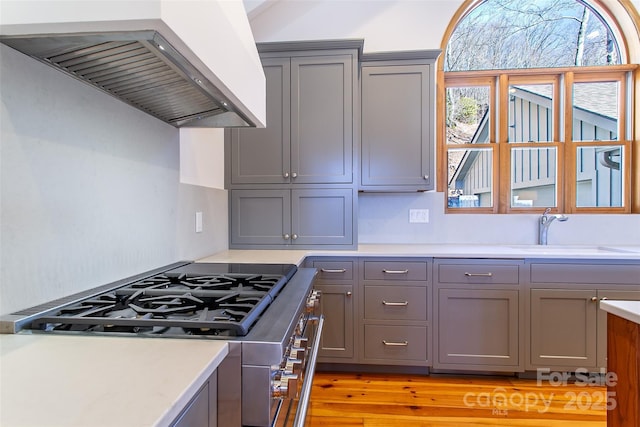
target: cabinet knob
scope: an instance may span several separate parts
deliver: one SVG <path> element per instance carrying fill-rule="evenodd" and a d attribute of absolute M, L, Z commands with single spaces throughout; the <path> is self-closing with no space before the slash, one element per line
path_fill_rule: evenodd
<path fill-rule="evenodd" d="M 292 234 L 291 237 L 292 240 L 296 240 L 298 237 L 298 235 L 296 234 Z"/>
<path fill-rule="evenodd" d="M 601 301 L 605 301 L 609 299 L 605 296 L 606 297 L 602 297 L 601 300 Z"/>
<path fill-rule="evenodd" d="M 285 240 L 289 240 L 291 236 L 288 234 L 284 234 L 283 237 Z"/>
<path fill-rule="evenodd" d="M 424 179 L 427 180 L 429 179 L 429 175 L 424 175 Z"/>
<path fill-rule="evenodd" d="M 352 292 L 351 291 L 347 291 L 349 292 L 346 292 L 346 296 L 352 296 Z"/>
<path fill-rule="evenodd" d="M 598 298 L 595 296 L 594 296 L 590 298 L 592 302 L 594 302 L 598 301 Z"/>
<path fill-rule="evenodd" d="M 298 177 L 297 176 L 297 173 L 293 172 L 292 174 L 291 172 L 291 177 L 294 178 Z"/>
<path fill-rule="evenodd" d="M 284 172 L 283 175 L 284 178 L 289 178 L 289 172 Z"/>

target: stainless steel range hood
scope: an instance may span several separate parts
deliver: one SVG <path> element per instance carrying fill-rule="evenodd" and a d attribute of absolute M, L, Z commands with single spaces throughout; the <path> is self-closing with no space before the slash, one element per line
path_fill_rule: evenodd
<path fill-rule="evenodd" d="M 4 3 L 0 42 L 55 68 L 165 122 L 177 127 L 263 127 L 264 121 L 260 97 L 264 76 L 243 7 L 236 3 L 217 0 L 197 1 L 151 0 L 147 2 L 124 2 L 114 11 L 111 2 L 57 1 L 41 2 L 9 0 Z M 110 12 L 119 16 L 106 19 Z M 37 8 L 48 8 L 44 13 Z"/>
<path fill-rule="evenodd" d="M 236 126 L 256 126 L 248 118 L 237 110 L 228 99 L 158 33 L 154 31 L 64 35 L 36 35 L 0 37 L 1 42 L 44 63 L 52 66 L 115 97 L 176 127 L 187 126 L 219 127 Z"/>

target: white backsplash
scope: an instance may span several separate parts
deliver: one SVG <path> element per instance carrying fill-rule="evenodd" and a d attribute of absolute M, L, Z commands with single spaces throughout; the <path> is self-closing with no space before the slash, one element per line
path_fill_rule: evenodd
<path fill-rule="evenodd" d="M 383 193 L 359 193 L 359 244 L 388 243 L 403 243 L 422 244 L 441 243 L 464 244 L 537 244 L 539 215 L 523 214 L 444 214 L 444 197 L 441 192 L 395 194 Z M 590 245 L 594 244 L 621 245 L 640 245 L 640 215 L 616 215 L 570 214 L 569 221 L 552 224 L 549 230 L 548 244 Z M 409 209 L 429 209 L 429 223 L 409 223 Z"/>
<path fill-rule="evenodd" d="M 5 314 L 184 259 L 196 259 L 227 248 L 227 191 L 180 183 L 179 133 L 177 129 L 5 46 L 0 44 L 1 147 L 0 314 Z M 195 211 L 203 212 L 203 233 L 194 233 Z"/>

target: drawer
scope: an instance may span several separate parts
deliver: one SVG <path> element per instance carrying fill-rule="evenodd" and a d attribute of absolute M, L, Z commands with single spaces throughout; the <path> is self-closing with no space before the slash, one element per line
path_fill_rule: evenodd
<path fill-rule="evenodd" d="M 600 265 L 592 263 L 587 264 L 575 263 L 531 263 L 531 283 L 563 283 L 586 284 L 621 284 L 640 285 L 640 265 L 636 264 L 602 264 Z"/>
<path fill-rule="evenodd" d="M 443 283 L 455 283 L 494 284 L 519 284 L 519 265 L 498 264 L 484 263 L 482 264 L 442 264 L 438 265 L 438 282 Z"/>
<path fill-rule="evenodd" d="M 390 286 L 365 286 L 364 293 L 364 315 L 365 319 L 388 320 L 427 320 L 427 286 L 414 286 L 392 285 Z"/>
<path fill-rule="evenodd" d="M 332 281 L 333 280 L 342 280 L 340 281 L 348 280 L 350 281 L 354 279 L 354 265 L 353 261 L 321 261 L 317 260 L 313 262 L 313 267 L 319 270 L 317 278 L 320 280 Z"/>
<path fill-rule="evenodd" d="M 407 360 L 426 361 L 427 357 L 427 328 L 419 326 L 397 326 L 365 325 L 364 350 L 364 355 L 365 359 Z"/>
<path fill-rule="evenodd" d="M 422 281 L 427 280 L 427 263 L 418 261 L 364 261 L 364 280 L 371 280 L 407 281 Z"/>

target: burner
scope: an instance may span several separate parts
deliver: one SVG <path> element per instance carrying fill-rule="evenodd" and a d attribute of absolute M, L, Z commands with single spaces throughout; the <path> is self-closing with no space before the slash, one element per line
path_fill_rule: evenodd
<path fill-rule="evenodd" d="M 89 298 L 59 310 L 54 316 L 38 318 L 33 324 L 34 328 L 65 330 L 125 332 L 163 334 L 170 330 L 179 334 L 211 334 L 246 335 L 251 327 L 274 299 L 287 282 L 287 275 L 270 273 L 275 270 L 286 270 L 286 274 L 292 274 L 291 266 L 274 265 L 267 269 L 267 274 L 257 273 L 251 269 L 261 268 L 251 265 L 238 264 L 240 272 L 221 272 L 217 271 L 228 264 L 200 264 L 194 263 L 130 283 L 94 297 Z"/>

